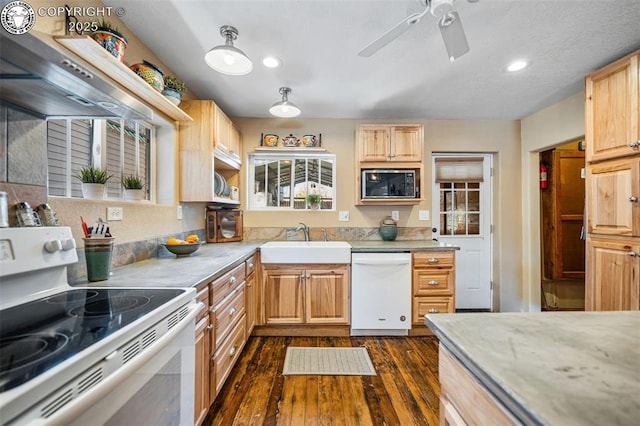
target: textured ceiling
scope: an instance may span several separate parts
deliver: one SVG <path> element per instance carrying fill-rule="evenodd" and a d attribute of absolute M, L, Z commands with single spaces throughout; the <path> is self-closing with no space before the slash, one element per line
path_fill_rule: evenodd
<path fill-rule="evenodd" d="M 477 2 L 455 1 L 471 50 L 453 63 L 449 62 L 435 18 L 428 14 L 408 31 L 369 58 L 358 57 L 359 51 L 410 14 L 423 10 L 420 0 L 103 0 L 106 5 L 123 7 L 126 13 L 122 20 L 199 98 L 215 100 L 229 115 L 239 117 L 268 117 L 268 107 L 280 99 L 279 88 L 286 85 L 293 89 L 288 98 L 302 109 L 301 118 L 420 118 L 443 119 L 519 119 L 582 90 L 587 74 L 624 55 L 640 48 L 640 0 L 481 0 Z M 222 25 L 234 25 L 240 33 L 234 44 L 254 61 L 254 70 L 245 76 L 226 76 L 206 67 L 203 56 L 211 48 L 225 42 L 218 32 Z M 523 71 L 508 74 L 503 70 L 509 61 L 521 58 L 531 61 L 531 65 Z M 270 54 L 281 58 L 283 67 L 268 70 L 261 63 L 262 57 Z"/>

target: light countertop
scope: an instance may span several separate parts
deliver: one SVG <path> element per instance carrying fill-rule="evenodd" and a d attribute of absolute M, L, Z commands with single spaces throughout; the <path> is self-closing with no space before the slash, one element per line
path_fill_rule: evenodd
<path fill-rule="evenodd" d="M 558 425 L 635 425 L 640 418 L 640 311 L 627 312 L 554 312 L 532 313 L 468 313 L 427 315 L 424 320 L 444 346 L 517 418 L 525 424 Z"/>

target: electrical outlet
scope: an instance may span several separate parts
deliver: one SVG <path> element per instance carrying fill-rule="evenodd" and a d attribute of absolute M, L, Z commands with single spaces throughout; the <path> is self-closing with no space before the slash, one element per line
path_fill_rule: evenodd
<path fill-rule="evenodd" d="M 391 214 L 392 219 L 396 221 L 400 220 L 399 219 L 399 211 L 392 211 Z"/>
<path fill-rule="evenodd" d="M 428 221 L 429 219 L 429 210 L 419 210 L 419 220 L 422 221 Z"/>
<path fill-rule="evenodd" d="M 182 220 L 183 218 L 183 214 L 182 207 L 183 206 L 179 205 L 177 207 L 177 220 Z"/>
<path fill-rule="evenodd" d="M 107 210 L 107 221 L 122 221 L 123 219 L 123 208 L 121 207 L 108 207 Z"/>
<path fill-rule="evenodd" d="M 350 220 L 349 215 L 349 211 L 339 211 L 339 221 L 348 221 Z"/>

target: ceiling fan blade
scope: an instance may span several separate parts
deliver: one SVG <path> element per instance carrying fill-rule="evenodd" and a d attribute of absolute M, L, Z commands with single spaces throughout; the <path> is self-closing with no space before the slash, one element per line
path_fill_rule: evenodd
<path fill-rule="evenodd" d="M 441 18 L 438 22 L 438 24 L 445 46 L 450 61 L 453 61 L 466 53 L 470 50 L 462 25 L 458 12 L 452 11 Z"/>
<path fill-rule="evenodd" d="M 405 32 L 414 25 L 418 23 L 428 10 L 427 8 L 422 12 L 413 14 L 405 18 L 400 22 L 371 43 L 359 52 L 358 55 L 364 57 L 369 57 L 385 46 Z"/>

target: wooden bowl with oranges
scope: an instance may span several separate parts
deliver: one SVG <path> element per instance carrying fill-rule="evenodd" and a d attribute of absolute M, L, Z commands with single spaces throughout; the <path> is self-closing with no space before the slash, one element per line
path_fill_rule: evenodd
<path fill-rule="evenodd" d="M 190 255 L 198 250 L 203 243 L 200 241 L 198 235 L 192 234 L 187 236 L 184 240 L 176 238 L 170 238 L 162 245 L 169 251 L 174 254 L 178 257 L 185 257 Z"/>

